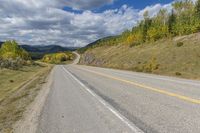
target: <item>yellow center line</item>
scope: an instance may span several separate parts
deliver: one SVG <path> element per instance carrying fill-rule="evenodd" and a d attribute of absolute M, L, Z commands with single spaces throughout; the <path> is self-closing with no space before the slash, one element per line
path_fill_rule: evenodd
<path fill-rule="evenodd" d="M 186 96 L 174 93 L 167 91 L 164 90 L 159 88 L 155 88 L 142 84 L 132 81 L 127 80 L 112 76 L 98 72 L 82 68 L 75 66 L 78 68 L 92 73 L 108 78 L 123 82 L 136 86 L 149 90 L 159 93 L 169 96 L 173 97 L 189 102 L 196 104 L 200 104 L 200 100 L 188 97 L 189 96 Z"/>

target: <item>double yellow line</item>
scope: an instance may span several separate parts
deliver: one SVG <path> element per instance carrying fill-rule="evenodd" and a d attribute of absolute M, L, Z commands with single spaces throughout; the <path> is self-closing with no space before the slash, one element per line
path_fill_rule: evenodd
<path fill-rule="evenodd" d="M 200 100 L 188 97 L 189 96 L 186 96 L 174 93 L 163 90 L 164 89 L 155 88 L 142 84 L 135 82 L 127 80 L 112 76 L 98 72 L 86 69 L 80 67 L 76 67 L 85 71 L 87 71 L 101 76 L 112 79 L 126 83 L 136 86 L 137 86 L 144 89 L 149 90 L 162 94 L 173 97 L 177 98 L 181 100 L 182 100 L 192 103 L 196 104 L 200 104 Z"/>

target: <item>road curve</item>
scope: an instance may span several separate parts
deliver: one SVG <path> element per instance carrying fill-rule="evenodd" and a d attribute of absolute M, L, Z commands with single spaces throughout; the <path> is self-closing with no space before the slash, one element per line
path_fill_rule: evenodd
<path fill-rule="evenodd" d="M 38 129 L 38 133 L 105 133 L 135 133 L 139 132 L 154 133 L 200 133 L 200 82 L 198 81 L 188 80 L 156 75 L 137 73 L 133 72 L 101 68 L 77 65 L 68 65 L 66 66 L 56 66 L 53 77 L 54 81 L 51 88 L 51 91 L 46 101 L 40 120 Z"/>
<path fill-rule="evenodd" d="M 80 55 L 76 52 L 73 52 L 73 53 L 76 57 L 72 64 L 74 65 L 78 64 L 80 59 Z"/>

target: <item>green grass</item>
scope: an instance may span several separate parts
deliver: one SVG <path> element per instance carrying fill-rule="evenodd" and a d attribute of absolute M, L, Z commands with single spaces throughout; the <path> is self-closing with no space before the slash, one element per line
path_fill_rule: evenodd
<path fill-rule="evenodd" d="M 160 40 L 156 42 L 148 43 L 137 46 L 131 47 L 123 45 L 109 46 L 102 46 L 87 50 L 81 57 L 81 64 L 93 65 L 96 66 L 113 68 L 129 70 L 141 72 L 155 73 L 156 74 L 181 77 L 186 78 L 196 79 L 200 79 L 200 33 L 192 35 L 174 38 L 175 39 L 166 39 Z M 181 41 L 182 45 L 179 45 Z"/>
<path fill-rule="evenodd" d="M 51 67 L 47 66 L 36 65 L 34 66 L 29 67 L 25 67 L 22 69 L 17 71 L 11 70 L 6 69 L 0 70 L 0 118 L 0 132 L 12 132 L 12 127 L 14 123 L 20 119 L 23 115 L 23 113 L 28 105 L 32 102 L 37 95 L 39 90 L 41 89 L 41 85 L 46 82 L 45 81 L 46 77 L 49 72 Z"/>

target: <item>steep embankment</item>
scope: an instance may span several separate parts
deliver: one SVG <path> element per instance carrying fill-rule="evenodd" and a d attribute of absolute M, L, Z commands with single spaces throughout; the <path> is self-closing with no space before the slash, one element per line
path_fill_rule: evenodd
<path fill-rule="evenodd" d="M 101 46 L 87 49 L 81 57 L 80 64 L 92 65 L 102 67 L 108 67 L 113 68 L 130 70 L 142 72 L 146 72 L 164 75 L 184 77 L 185 78 L 200 79 L 200 33 L 189 35 L 187 36 L 177 37 L 173 39 L 165 39 L 152 43 L 143 44 L 138 46 L 131 47 L 123 45 L 107 46 Z"/>

